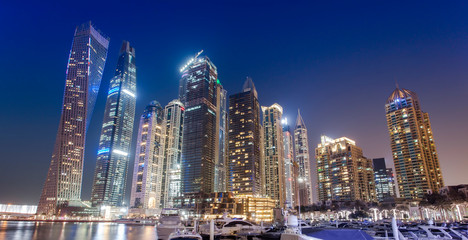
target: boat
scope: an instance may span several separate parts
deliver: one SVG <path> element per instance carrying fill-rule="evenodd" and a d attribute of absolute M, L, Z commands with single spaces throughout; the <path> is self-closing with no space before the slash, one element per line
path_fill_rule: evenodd
<path fill-rule="evenodd" d="M 118 219 L 114 221 L 116 223 L 130 225 L 140 225 L 149 226 L 153 226 L 156 224 L 155 220 L 151 219 L 146 219 L 133 218 L 129 219 Z"/>
<path fill-rule="evenodd" d="M 264 232 L 264 228 L 260 226 L 255 225 L 247 221 L 240 219 L 222 218 L 224 219 L 218 219 L 214 220 L 214 236 L 222 236 L 224 237 L 229 236 L 256 236 L 261 234 Z M 207 223 L 200 226 L 200 234 L 205 235 L 210 235 L 210 222 Z"/>
<path fill-rule="evenodd" d="M 164 208 L 161 212 L 158 223 L 156 228 L 157 234 L 157 238 L 163 240 L 168 240 L 170 236 L 170 234 L 176 232 L 176 231 L 184 228 L 183 223 L 182 225 L 181 220 L 178 209 L 170 208 Z"/>
<path fill-rule="evenodd" d="M 202 240 L 202 236 L 195 231 L 196 230 L 189 231 L 185 229 L 181 231 L 179 230 L 177 230 L 169 235 L 168 240 Z"/>

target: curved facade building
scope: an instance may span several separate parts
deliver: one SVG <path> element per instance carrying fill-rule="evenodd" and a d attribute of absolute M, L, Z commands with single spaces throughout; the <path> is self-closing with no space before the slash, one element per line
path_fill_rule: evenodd
<path fill-rule="evenodd" d="M 50 165 L 38 207 L 37 214 L 53 215 L 57 214 L 58 207 L 62 204 L 67 204 L 71 201 L 81 201 L 82 176 L 86 134 L 92 114 L 99 89 L 107 56 L 107 51 L 109 43 L 109 38 L 105 37 L 89 22 L 76 27 L 67 67 L 65 87 L 62 108 L 62 112 L 58 129 L 53 153 Z"/>

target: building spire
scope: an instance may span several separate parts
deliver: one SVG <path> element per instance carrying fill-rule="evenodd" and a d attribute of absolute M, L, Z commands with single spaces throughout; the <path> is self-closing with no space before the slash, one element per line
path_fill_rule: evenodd
<path fill-rule="evenodd" d="M 254 84 L 251 77 L 247 76 L 243 86 L 243 92 L 245 92 L 252 91 L 257 99 L 258 97 L 257 92 Z"/>
<path fill-rule="evenodd" d="M 298 109 L 298 115 L 296 121 L 296 128 L 300 127 L 304 127 L 305 129 L 305 124 L 300 113 L 300 109 Z"/>

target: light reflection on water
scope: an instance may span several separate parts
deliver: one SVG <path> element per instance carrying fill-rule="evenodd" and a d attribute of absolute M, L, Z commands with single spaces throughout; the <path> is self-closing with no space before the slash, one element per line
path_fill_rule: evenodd
<path fill-rule="evenodd" d="M 154 226 L 140 226 L 110 223 L 54 223 L 48 222 L 0 221 L 0 240 L 25 240 L 32 239 L 36 240 L 49 239 L 65 240 L 66 239 L 84 239 L 103 240 L 110 239 L 115 240 L 138 239 L 156 239 L 156 232 Z"/>

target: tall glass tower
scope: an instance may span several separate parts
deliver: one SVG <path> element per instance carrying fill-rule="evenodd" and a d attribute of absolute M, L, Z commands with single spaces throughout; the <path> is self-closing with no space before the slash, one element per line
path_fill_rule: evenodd
<path fill-rule="evenodd" d="M 283 134 L 281 122 L 283 110 L 279 104 L 275 103 L 269 107 L 262 106 L 263 116 L 263 120 L 264 154 L 265 154 L 264 161 L 264 169 L 265 192 L 267 197 L 277 200 L 277 206 L 283 208 L 286 200 L 285 189 L 284 151 L 283 138 Z"/>
<path fill-rule="evenodd" d="M 283 142 L 284 158 L 285 180 L 285 208 L 294 208 L 298 203 L 296 200 L 296 187 L 297 177 L 294 173 L 294 148 L 293 135 L 292 135 L 286 118 L 284 118 L 282 122 L 283 128 Z"/>
<path fill-rule="evenodd" d="M 135 50 L 128 41 L 124 41 L 122 45 L 114 77 L 111 79 L 106 104 L 98 151 L 91 199 L 94 206 L 100 205 L 121 206 L 125 196 L 126 176 L 130 155 L 130 150 L 133 132 L 136 98 L 136 79 Z"/>
<path fill-rule="evenodd" d="M 164 133 L 164 123 L 163 119 L 164 111 L 158 101 L 152 101 L 145 109 L 140 119 L 135 156 L 133 178 L 130 202 L 131 212 L 144 215 L 153 215 L 162 208 L 162 201 L 164 197 L 162 193 L 162 182 L 165 140 Z"/>
<path fill-rule="evenodd" d="M 438 192 L 440 188 L 444 186 L 443 180 L 431 126 L 428 113 L 422 111 L 417 94 L 407 89 L 401 89 L 397 87 L 388 98 L 385 106 L 387 122 L 397 179 L 400 197 L 407 199 L 415 199 L 422 198 L 427 191 Z"/>
<path fill-rule="evenodd" d="M 165 191 L 164 197 L 165 207 L 174 207 L 174 198 L 180 197 L 182 196 L 181 181 L 181 172 L 182 170 L 181 165 L 183 130 L 183 121 L 185 109 L 183 104 L 178 100 L 172 100 L 165 108 L 164 112 L 165 144 L 165 150 L 163 172 L 164 193 Z"/>
<path fill-rule="evenodd" d="M 181 70 L 182 75 L 180 83 L 180 89 L 185 89 L 180 92 L 180 99 L 184 100 L 185 110 L 183 136 L 182 159 L 182 186 L 184 194 L 210 193 L 214 191 L 214 183 L 217 148 L 218 129 L 217 124 L 217 85 L 220 83 L 217 80 L 217 69 L 207 56 L 200 57 L 196 56 Z"/>
<path fill-rule="evenodd" d="M 217 133 L 216 140 L 215 170 L 214 181 L 214 192 L 226 192 L 227 187 L 226 174 L 227 148 L 226 140 L 227 138 L 226 134 L 227 120 L 227 92 L 217 80 L 216 95 L 216 133 Z"/>
<path fill-rule="evenodd" d="M 105 37 L 89 22 L 81 25 L 76 28 L 70 53 L 67 67 L 65 87 L 60 122 L 57 133 L 56 140 L 49 169 L 40 200 L 37 212 L 38 214 L 53 215 L 57 213 L 57 208 L 60 204 L 72 201 L 80 201 L 81 196 L 81 192 L 86 132 L 90 121 L 99 89 L 104 68 L 107 56 L 107 51 L 109 43 L 109 38 Z"/>
<path fill-rule="evenodd" d="M 229 108 L 228 159 L 227 163 L 228 171 L 228 190 L 236 196 L 242 195 L 259 196 L 263 194 L 262 173 L 261 167 L 263 150 L 261 143 L 261 133 L 260 106 L 258 100 L 258 96 L 253 82 L 251 78 L 247 78 L 243 87 L 242 92 L 235 94 L 229 96 Z"/>
<path fill-rule="evenodd" d="M 312 192 L 311 170 L 309 150 L 307 131 L 307 128 L 298 109 L 298 115 L 296 121 L 296 126 L 294 132 L 295 157 L 299 167 L 299 193 L 300 201 L 301 205 L 309 205 L 313 203 Z"/>

